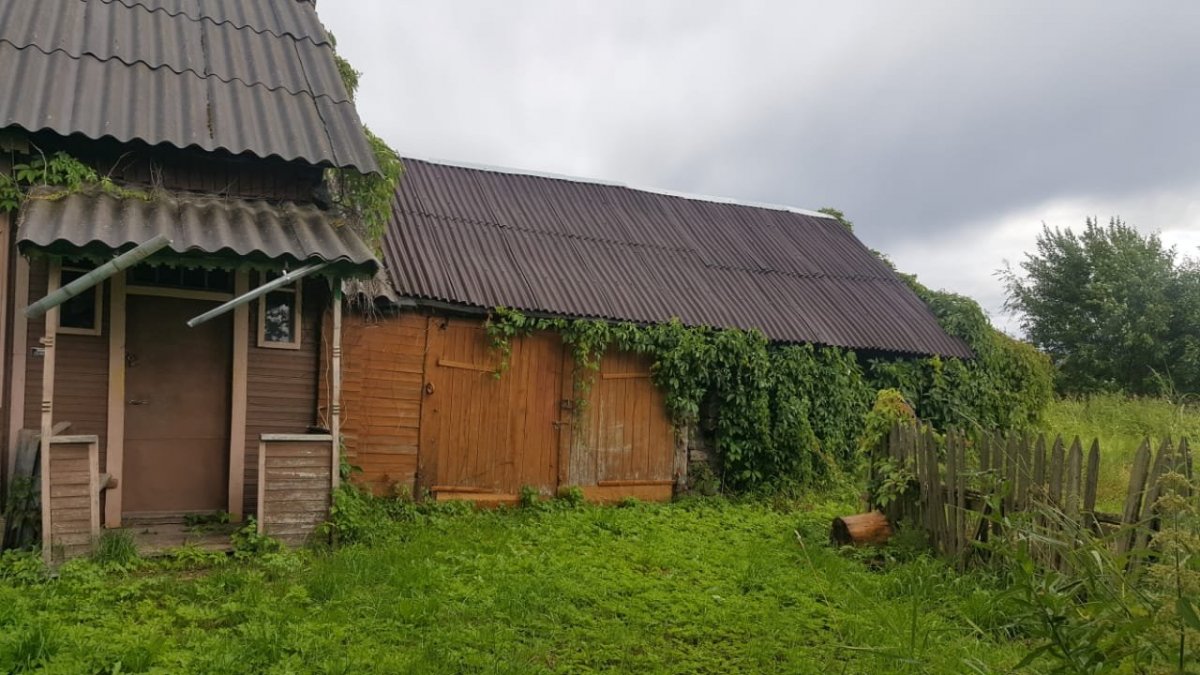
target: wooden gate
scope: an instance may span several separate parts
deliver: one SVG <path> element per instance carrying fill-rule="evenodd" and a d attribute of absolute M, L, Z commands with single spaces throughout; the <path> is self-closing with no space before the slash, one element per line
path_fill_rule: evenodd
<path fill-rule="evenodd" d="M 675 431 L 666 413 L 664 395 L 651 379 L 651 361 L 643 355 L 610 350 L 602 359 L 599 371 L 594 374 L 573 435 L 570 457 L 569 484 L 581 486 L 586 497 L 593 501 L 615 501 L 627 496 L 648 500 L 667 500 L 672 496 L 674 479 Z"/>
<path fill-rule="evenodd" d="M 421 484 L 439 499 L 471 499 L 476 501 L 515 502 L 522 486 L 534 486 L 543 494 L 553 494 L 559 483 L 560 439 L 570 422 L 563 419 L 563 345 L 557 334 L 543 333 L 513 339 L 504 372 L 497 376 L 503 357 L 492 348 L 481 321 L 430 318 L 426 355 L 424 399 L 421 412 L 420 467 Z"/>

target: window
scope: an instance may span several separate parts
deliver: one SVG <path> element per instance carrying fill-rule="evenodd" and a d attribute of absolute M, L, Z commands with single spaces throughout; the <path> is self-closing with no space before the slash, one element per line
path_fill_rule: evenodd
<path fill-rule="evenodd" d="M 102 282 L 67 301 L 59 306 L 59 325 L 58 329 L 59 333 L 97 336 L 101 335 L 102 307 Z M 92 265 L 83 262 L 66 260 L 56 263 L 60 288 L 80 278 L 93 269 Z"/>
<path fill-rule="evenodd" d="M 300 281 L 271 291 L 258 299 L 259 318 L 258 347 L 298 349 L 301 343 L 301 294 Z M 279 277 L 278 273 L 266 273 L 261 282 L 266 283 Z"/>

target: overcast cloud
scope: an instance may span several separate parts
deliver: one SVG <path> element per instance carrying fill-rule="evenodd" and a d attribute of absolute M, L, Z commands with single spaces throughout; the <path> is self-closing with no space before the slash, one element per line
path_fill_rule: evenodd
<path fill-rule="evenodd" d="M 907 2 L 527 1 L 320 0 L 317 10 L 339 41 L 339 51 L 364 73 L 357 103 L 364 121 L 403 154 L 573 175 L 645 186 L 811 208 L 836 205 L 850 216 L 860 237 L 927 283 L 976 296 L 1002 326 L 1013 322 L 997 314 L 1004 295 L 992 273 L 1030 248 L 1041 225 L 1080 227 L 1085 217 L 1119 215 L 1145 231 L 1157 230 L 1191 256 L 1200 237 L 1200 2 Z"/>

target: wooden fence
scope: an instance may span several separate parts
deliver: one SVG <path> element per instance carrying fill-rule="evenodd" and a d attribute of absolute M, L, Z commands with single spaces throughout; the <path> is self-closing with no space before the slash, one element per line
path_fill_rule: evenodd
<path fill-rule="evenodd" d="M 999 517 L 1035 510 L 1059 514 L 1059 521 L 1114 535 L 1113 545 L 1118 553 L 1145 546 L 1157 528 L 1155 508 L 1162 491 L 1161 478 L 1170 471 L 1193 478 L 1192 456 L 1186 438 L 1175 445 L 1167 438 L 1153 453 L 1149 440 L 1143 441 L 1133 458 L 1130 481 L 1121 513 L 1106 513 L 1096 510 L 1100 463 L 1100 444 L 1094 439 L 1086 451 L 1078 436 L 1068 443 L 1060 436 L 1049 441 L 1045 435 L 991 433 L 973 436 L 951 432 L 942 437 L 926 427 L 899 425 L 893 427 L 881 454 L 872 463 L 872 508 L 880 508 L 892 523 L 913 522 L 926 531 L 931 545 L 942 555 L 964 558 L 997 529 Z"/>

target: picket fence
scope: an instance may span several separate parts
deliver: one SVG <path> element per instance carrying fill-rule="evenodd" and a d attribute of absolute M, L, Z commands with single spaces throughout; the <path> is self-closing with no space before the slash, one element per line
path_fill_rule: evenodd
<path fill-rule="evenodd" d="M 988 433 L 970 436 L 952 431 L 942 437 L 926 426 L 895 425 L 872 464 L 873 484 L 881 483 L 881 472 L 893 471 L 892 483 L 904 485 L 890 500 L 878 493 L 869 495 L 872 507 L 881 509 L 892 523 L 914 523 L 925 531 L 931 545 L 938 553 L 965 561 L 970 555 L 987 549 L 976 544 L 987 542 L 1005 516 L 1037 509 L 1039 513 L 1055 513 L 1059 518 L 1040 522 L 1047 527 L 1055 522 L 1086 527 L 1099 534 L 1113 534 L 1112 543 L 1118 555 L 1146 545 L 1157 529 L 1156 504 L 1162 491 L 1161 478 L 1170 471 L 1193 478 L 1193 459 L 1187 440 L 1163 440 L 1155 453 L 1148 439 L 1143 441 L 1133 457 L 1131 476 L 1121 513 L 1107 513 L 1096 510 L 1100 463 L 1100 443 L 1093 439 L 1086 452 L 1078 436 L 1068 443 L 1060 436 L 1050 440 L 1044 435 Z"/>

